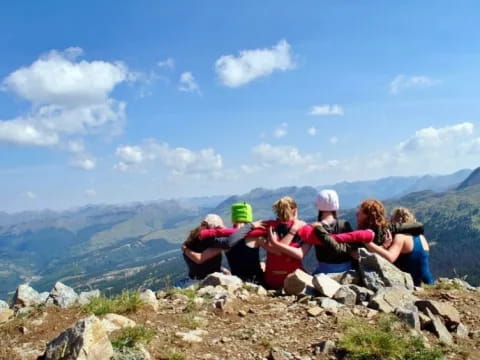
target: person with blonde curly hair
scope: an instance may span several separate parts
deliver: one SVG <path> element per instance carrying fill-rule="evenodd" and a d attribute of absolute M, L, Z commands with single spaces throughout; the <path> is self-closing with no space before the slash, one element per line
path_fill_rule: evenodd
<path fill-rule="evenodd" d="M 413 223 L 417 222 L 417 221 L 414 215 L 408 208 L 402 207 L 396 207 L 392 212 L 392 214 L 390 220 L 393 223 Z"/>

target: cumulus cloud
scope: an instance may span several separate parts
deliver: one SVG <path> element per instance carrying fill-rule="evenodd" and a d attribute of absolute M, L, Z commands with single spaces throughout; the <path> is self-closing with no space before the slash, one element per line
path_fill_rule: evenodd
<path fill-rule="evenodd" d="M 287 135 L 288 125 L 288 124 L 284 122 L 285 123 L 280 124 L 274 131 L 273 135 L 277 138 L 281 138 Z"/>
<path fill-rule="evenodd" d="M 390 92 L 395 95 L 405 90 L 412 88 L 421 88 L 430 87 L 436 85 L 440 83 L 440 81 L 421 75 L 412 76 L 402 75 L 398 75 L 390 82 Z"/>
<path fill-rule="evenodd" d="M 291 52 L 291 48 L 287 41 L 281 39 L 277 44 L 270 48 L 246 50 L 240 51 L 238 56 L 232 55 L 225 55 L 221 57 L 216 61 L 215 66 L 216 72 L 221 82 L 225 86 L 233 88 L 242 86 L 260 77 L 264 77 L 270 75 L 275 71 L 285 71 L 295 69 L 295 64 Z"/>
<path fill-rule="evenodd" d="M 69 164 L 71 167 L 76 168 L 87 171 L 94 170 L 96 167 L 96 159 L 94 159 L 94 158 L 84 154 L 84 155 L 78 157 L 71 160 Z"/>
<path fill-rule="evenodd" d="M 473 135 L 474 127 L 473 123 L 466 122 L 454 125 L 438 128 L 430 127 L 421 129 L 415 132 L 413 136 L 402 142 L 398 146 L 398 150 L 405 152 L 416 152 L 420 150 L 437 148 L 457 139 L 461 139 L 467 136 Z"/>
<path fill-rule="evenodd" d="M 72 152 L 78 155 L 70 162 L 71 166 L 87 170 L 95 169 L 95 160 L 86 153 L 82 137 L 103 135 L 110 138 L 121 133 L 125 122 L 125 103 L 110 97 L 111 92 L 121 83 L 135 80 L 135 75 L 121 62 L 89 61 L 79 59 L 84 50 L 75 46 L 62 51 L 53 50 L 41 56 L 31 64 L 20 68 L 5 77 L 2 82 L 2 90 L 10 92 L 31 103 L 31 107 L 29 111 L 14 118 L 0 121 L 0 142 L 21 146 L 54 147 Z"/>
<path fill-rule="evenodd" d="M 334 136 L 330 138 L 329 141 L 331 144 L 337 144 L 338 142 L 338 137 Z"/>
<path fill-rule="evenodd" d="M 309 154 L 301 154 L 298 148 L 290 145 L 274 146 L 267 143 L 262 143 L 252 148 L 252 154 L 263 166 L 280 165 L 285 165 L 292 166 L 305 165 L 314 162 L 314 156 Z"/>
<path fill-rule="evenodd" d="M 344 112 L 342 107 L 336 104 L 332 105 L 325 104 L 323 105 L 314 105 L 309 113 L 309 115 L 318 116 L 341 116 L 345 113 Z"/>
<path fill-rule="evenodd" d="M 172 147 L 165 143 L 159 143 L 154 140 L 147 140 L 141 145 L 137 145 L 133 146 L 129 145 L 117 147 L 116 154 L 120 161 L 113 167 L 120 171 L 125 171 L 138 169 L 142 169 L 150 163 L 156 162 L 163 166 L 173 175 L 211 174 L 222 169 L 223 164 L 221 155 L 216 153 L 213 149 L 209 148 L 196 151 L 182 147 Z"/>
<path fill-rule="evenodd" d="M 317 132 L 317 129 L 314 127 L 310 127 L 307 131 L 307 133 L 311 136 L 315 136 Z"/>
<path fill-rule="evenodd" d="M 190 72 L 183 72 L 180 77 L 178 89 L 181 91 L 186 92 L 199 92 L 199 87 L 192 73 Z"/>

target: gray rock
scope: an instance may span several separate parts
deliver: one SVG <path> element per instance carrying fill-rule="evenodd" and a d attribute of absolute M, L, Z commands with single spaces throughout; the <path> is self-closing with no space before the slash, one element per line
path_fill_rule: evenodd
<path fill-rule="evenodd" d="M 284 281 L 284 289 L 287 294 L 292 295 L 297 295 L 305 292 L 308 288 L 313 289 L 313 277 L 310 275 L 299 269 L 298 269 L 287 276 Z"/>
<path fill-rule="evenodd" d="M 323 354 L 332 354 L 335 352 L 336 348 L 335 342 L 334 342 L 331 340 L 327 340 L 320 343 L 320 352 Z"/>
<path fill-rule="evenodd" d="M 113 355 L 113 349 L 106 332 L 100 320 L 96 316 L 92 315 L 79 321 L 72 327 L 62 333 L 48 344 L 44 356 L 43 360 L 109 360 Z"/>
<path fill-rule="evenodd" d="M 350 271 L 339 273 L 331 273 L 326 275 L 328 276 L 339 283 L 343 285 L 349 285 L 353 284 L 356 285 L 360 285 L 362 281 L 359 272 L 355 270 L 348 270 Z"/>
<path fill-rule="evenodd" d="M 453 339 L 447 328 L 445 326 L 440 316 L 433 314 L 431 310 L 428 308 L 426 308 L 426 312 L 432 321 L 432 328 L 433 332 L 437 335 L 441 342 L 445 343 L 445 344 L 449 345 L 453 344 Z"/>
<path fill-rule="evenodd" d="M 388 313 L 392 313 L 396 308 L 404 306 L 408 304 L 414 304 L 417 299 L 410 291 L 403 288 L 394 288 L 385 288 L 377 293 L 370 301 L 368 306 L 373 309 L 378 310 L 382 312 Z"/>
<path fill-rule="evenodd" d="M 367 288 L 352 284 L 353 285 L 349 285 L 349 288 L 355 292 L 357 296 L 357 304 L 361 304 L 364 302 L 369 302 L 370 300 L 375 294 L 372 290 L 367 289 Z"/>
<path fill-rule="evenodd" d="M 350 289 L 348 285 L 343 285 L 335 294 L 333 297 L 338 302 L 348 306 L 354 306 L 357 302 L 357 294 L 354 290 Z"/>
<path fill-rule="evenodd" d="M 213 286 L 209 285 L 201 288 L 197 291 L 197 295 L 200 296 L 206 296 L 211 298 L 215 298 L 216 296 L 220 296 L 228 294 L 227 290 L 220 286 Z"/>
<path fill-rule="evenodd" d="M 101 294 L 99 290 L 93 290 L 92 291 L 84 292 L 79 293 L 78 302 L 80 305 L 85 305 L 89 304 L 92 299 L 100 297 Z"/>
<path fill-rule="evenodd" d="M 222 273 L 217 272 L 207 276 L 207 277 L 200 282 L 199 287 L 200 288 L 207 286 L 221 286 L 226 288 L 229 292 L 233 292 L 239 288 L 243 286 L 243 281 L 239 277 L 231 275 L 226 275 Z"/>
<path fill-rule="evenodd" d="M 44 302 L 42 298 L 39 293 L 27 284 L 22 284 L 18 286 L 13 299 L 13 304 L 17 307 L 31 307 L 44 304 Z"/>
<path fill-rule="evenodd" d="M 124 316 L 112 313 L 110 313 L 105 315 L 101 321 L 104 328 L 107 333 L 108 334 L 109 334 L 114 331 L 128 327 L 132 327 L 136 326 L 136 322 Z"/>
<path fill-rule="evenodd" d="M 51 291 L 49 296 L 47 300 L 47 304 L 51 303 L 58 306 L 62 308 L 67 308 L 73 306 L 77 302 L 78 298 L 78 294 L 70 287 L 60 282 L 57 282 L 54 287 Z"/>
<path fill-rule="evenodd" d="M 457 337 L 458 338 L 465 339 L 469 337 L 469 331 L 467 327 L 462 323 L 459 323 L 456 328 L 455 330 L 455 334 Z"/>
<path fill-rule="evenodd" d="M 325 298 L 319 298 L 319 303 L 321 307 L 327 310 L 338 309 L 338 308 L 343 306 L 343 305 L 332 299 L 323 297 Z"/>
<path fill-rule="evenodd" d="M 193 330 L 186 332 L 177 332 L 175 335 L 180 338 L 184 341 L 190 343 L 199 343 L 203 341 L 202 335 L 203 336 L 204 336 L 208 334 L 208 332 L 204 330 L 198 329 L 194 330 Z"/>
<path fill-rule="evenodd" d="M 158 301 L 155 294 L 152 290 L 148 289 L 147 289 L 140 293 L 140 299 L 146 304 L 144 305 L 151 306 L 156 312 L 158 309 L 158 305 L 159 307 Z"/>
<path fill-rule="evenodd" d="M 421 325 L 418 308 L 412 303 L 406 303 L 396 308 L 394 312 L 397 317 L 404 322 L 410 326 L 410 327 L 419 331 L 421 330 Z"/>
<path fill-rule="evenodd" d="M 400 287 L 413 292 L 414 286 L 411 275 L 400 270 L 388 261 L 377 254 L 373 254 L 362 248 L 359 248 L 359 266 L 362 280 L 366 287 L 373 291 L 377 291 L 386 287 Z"/>
<path fill-rule="evenodd" d="M 336 281 L 324 274 L 319 274 L 314 276 L 313 280 L 313 284 L 315 288 L 321 295 L 326 296 L 330 298 L 332 298 L 339 289 L 340 289 L 341 285 Z"/>
<path fill-rule="evenodd" d="M 0 300 L 0 311 L 3 310 L 9 309 L 9 306 L 7 302 Z"/>
<path fill-rule="evenodd" d="M 426 314 L 426 310 L 427 308 L 435 315 L 441 316 L 449 327 L 453 327 L 461 322 L 460 315 L 458 311 L 451 305 L 447 303 L 444 303 L 432 300 L 418 300 L 415 304 L 418 308 L 418 309 Z"/>

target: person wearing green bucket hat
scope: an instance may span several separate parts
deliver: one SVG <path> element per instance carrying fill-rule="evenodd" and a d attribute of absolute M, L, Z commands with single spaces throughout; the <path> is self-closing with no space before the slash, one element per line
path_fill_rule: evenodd
<path fill-rule="evenodd" d="M 259 249 L 264 243 L 264 238 L 246 238 L 248 233 L 255 228 L 263 227 L 260 222 L 253 222 L 253 213 L 252 206 L 245 202 L 238 202 L 231 206 L 232 219 L 233 227 L 237 230 L 228 237 L 218 237 L 210 240 L 210 248 L 202 252 L 195 253 L 190 251 L 187 255 L 191 260 L 197 263 L 202 263 L 210 259 L 218 254 L 218 248 L 223 249 L 227 258 L 231 272 L 243 280 L 263 285 L 264 283 L 264 274 L 260 262 L 260 253 Z"/>

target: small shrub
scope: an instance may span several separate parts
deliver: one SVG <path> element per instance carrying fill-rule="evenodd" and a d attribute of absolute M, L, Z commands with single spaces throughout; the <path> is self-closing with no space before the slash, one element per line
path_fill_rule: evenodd
<path fill-rule="evenodd" d="M 101 315 L 109 313 L 115 313 L 119 314 L 123 313 L 134 312 L 145 303 L 143 301 L 140 297 L 140 294 L 136 292 L 130 291 L 123 291 L 121 294 L 111 298 L 101 295 L 100 297 L 94 298 L 83 308 L 88 312 L 97 315 Z"/>
<path fill-rule="evenodd" d="M 146 344 L 150 342 L 154 335 L 154 331 L 139 325 L 132 327 L 127 327 L 121 330 L 121 331 L 111 342 L 113 347 L 118 349 L 125 348 L 132 348 L 141 343 Z"/>
<path fill-rule="evenodd" d="M 185 359 L 185 355 L 182 353 L 174 349 L 169 349 L 165 354 L 163 358 L 165 360 L 183 360 Z"/>
<path fill-rule="evenodd" d="M 427 349 L 424 344 L 421 338 L 410 336 L 406 328 L 391 316 L 382 316 L 377 324 L 368 324 L 359 320 L 354 320 L 343 324 L 345 333 L 339 344 L 342 349 L 346 351 L 346 359 L 363 360 L 438 360 L 443 358 L 443 353 L 437 348 Z"/>

